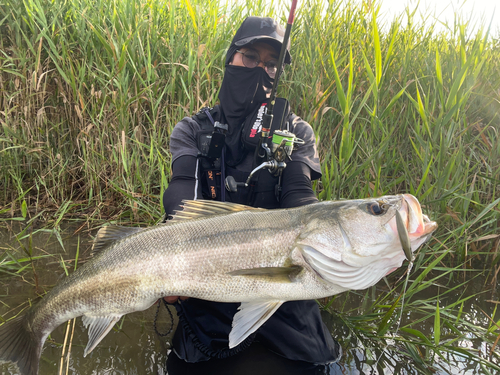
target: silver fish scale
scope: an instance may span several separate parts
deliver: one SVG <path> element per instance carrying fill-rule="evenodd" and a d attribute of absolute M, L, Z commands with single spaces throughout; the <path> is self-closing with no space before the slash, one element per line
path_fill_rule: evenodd
<path fill-rule="evenodd" d="M 240 269 L 282 266 L 289 257 L 294 240 L 302 225 L 297 215 L 292 215 L 290 211 L 269 211 L 263 216 L 261 211 L 243 211 L 230 216 L 222 215 L 204 219 L 188 220 L 174 224 L 159 225 L 126 237 L 98 254 L 52 290 L 50 298 L 44 298 L 37 307 L 38 312 L 32 324 L 45 327 L 57 325 L 75 316 L 86 314 L 101 316 L 112 314 L 123 314 L 147 308 L 159 298 L 169 295 L 185 295 L 212 300 L 235 301 L 251 292 L 257 293 L 270 285 L 261 276 L 256 284 L 251 278 L 229 276 L 227 272 Z"/>
<path fill-rule="evenodd" d="M 236 301 L 243 296 L 249 297 L 253 293 L 259 293 L 255 288 L 264 287 L 264 278 L 260 277 L 261 283 L 250 282 L 251 278 L 230 276 L 226 273 L 236 270 L 263 267 L 275 267 L 284 266 L 290 255 L 295 239 L 304 225 L 288 211 L 278 211 L 269 217 L 257 211 L 245 211 L 229 216 L 215 217 L 211 219 L 187 221 L 173 226 L 173 231 L 168 233 L 174 240 L 166 239 L 168 251 L 162 252 L 167 258 L 157 263 L 159 274 L 166 272 L 161 264 L 170 263 L 176 271 L 176 277 L 169 282 L 179 294 L 206 299 Z M 160 292 L 169 295 L 168 289 Z"/>
<path fill-rule="evenodd" d="M 130 235 L 106 248 L 51 291 L 51 298 L 46 298 L 41 301 L 48 308 L 41 308 L 47 315 L 40 313 L 34 324 L 56 317 L 59 323 L 83 314 L 101 316 L 112 314 L 123 314 L 146 309 L 159 298 L 170 295 L 182 295 L 217 301 L 233 302 L 260 299 L 307 299 L 336 294 L 346 289 L 324 283 L 304 260 L 298 250 L 294 250 L 296 240 L 309 222 L 322 221 L 328 224 L 331 218 L 329 231 L 334 230 L 339 210 L 346 208 L 343 203 L 338 203 L 336 208 L 329 203 L 299 207 L 294 209 L 262 211 L 252 210 L 155 226 Z M 292 263 L 305 267 L 292 283 L 283 283 L 269 277 L 231 276 L 228 272 L 245 269 L 288 266 Z"/>

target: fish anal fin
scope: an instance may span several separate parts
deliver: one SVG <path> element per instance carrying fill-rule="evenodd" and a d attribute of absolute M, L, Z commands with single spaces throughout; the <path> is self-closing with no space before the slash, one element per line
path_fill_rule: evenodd
<path fill-rule="evenodd" d="M 89 316 L 85 315 L 81 317 L 85 327 L 88 328 L 89 341 L 88 342 L 84 352 L 84 357 L 92 351 L 98 344 L 107 334 L 112 328 L 116 322 L 120 319 L 122 315 L 98 316 Z"/>
<path fill-rule="evenodd" d="M 228 202 L 224 202 L 205 200 L 183 200 L 182 205 L 183 209 L 176 211 L 172 219 L 166 222 L 169 223 L 177 221 L 195 219 L 207 217 L 215 215 L 219 215 L 251 210 L 256 211 L 262 211 L 266 209 L 252 207 L 244 205 Z"/>
<path fill-rule="evenodd" d="M 232 329 L 229 335 L 229 348 L 235 347 L 245 340 L 248 336 L 254 332 L 266 322 L 285 301 L 275 300 L 264 300 L 262 301 L 243 302 L 239 308 L 233 319 L 232 325 Z"/>
<path fill-rule="evenodd" d="M 279 282 L 292 282 L 295 277 L 302 271 L 303 267 L 298 265 L 293 265 L 286 267 L 265 267 L 246 269 L 242 269 L 228 272 L 229 275 L 234 276 L 262 277 L 270 278 L 274 281 Z"/>
<path fill-rule="evenodd" d="M 132 227 L 127 227 L 111 225 L 103 227 L 98 231 L 95 239 L 93 245 L 91 254 L 95 255 L 111 245 L 113 243 L 130 235 L 141 231 L 146 228 Z"/>

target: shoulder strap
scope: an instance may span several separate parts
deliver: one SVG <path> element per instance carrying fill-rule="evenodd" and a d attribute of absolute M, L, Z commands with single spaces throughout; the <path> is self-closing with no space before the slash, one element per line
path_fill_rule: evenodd
<path fill-rule="evenodd" d="M 197 135 L 197 145 L 199 153 L 198 157 L 200 161 L 200 173 L 204 182 L 202 187 L 203 195 L 206 199 L 211 199 L 225 201 L 225 191 L 224 186 L 225 172 L 224 149 L 223 147 L 220 157 L 214 157 L 211 151 L 211 144 L 215 136 L 220 136 L 220 134 L 215 134 L 214 130 L 216 126 L 216 119 L 220 118 L 221 105 L 217 105 L 212 108 L 205 107 L 192 117 L 200 126 L 201 128 Z"/>
<path fill-rule="evenodd" d="M 215 125 L 215 122 L 211 114 L 210 115 L 210 110 L 206 107 L 201 110 L 206 114 L 206 115 L 212 124 L 213 125 Z"/>
<path fill-rule="evenodd" d="M 217 116 L 220 111 L 220 105 L 217 105 L 211 108 L 209 107 L 204 107 L 194 115 L 191 117 L 202 126 L 207 123 L 211 125 L 212 127 L 215 123 L 215 121 L 214 117 L 218 117 Z"/>

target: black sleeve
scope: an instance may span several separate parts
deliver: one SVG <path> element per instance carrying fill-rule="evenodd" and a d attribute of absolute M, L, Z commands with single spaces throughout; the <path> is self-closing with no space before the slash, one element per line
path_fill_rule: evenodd
<path fill-rule="evenodd" d="M 175 210 L 179 210 L 182 199 L 201 199 L 201 186 L 199 182 L 198 159 L 192 156 L 181 156 L 174 161 L 172 167 L 172 177 L 169 185 L 163 195 L 163 204 L 167 217 L 173 215 Z"/>
<path fill-rule="evenodd" d="M 321 178 L 321 169 L 319 157 L 316 144 L 316 139 L 314 131 L 311 125 L 296 115 L 292 114 L 290 126 L 292 131 L 296 136 L 304 141 L 304 144 L 300 145 L 296 150 L 295 147 L 292 156 L 293 162 L 301 162 L 307 165 L 310 169 L 309 175 L 312 181 Z"/>
<path fill-rule="evenodd" d="M 297 161 L 289 162 L 283 172 L 282 183 L 282 190 L 280 204 L 280 208 L 288 208 L 301 206 L 317 202 L 319 202 L 312 188 L 311 177 L 311 170 L 305 163 Z"/>

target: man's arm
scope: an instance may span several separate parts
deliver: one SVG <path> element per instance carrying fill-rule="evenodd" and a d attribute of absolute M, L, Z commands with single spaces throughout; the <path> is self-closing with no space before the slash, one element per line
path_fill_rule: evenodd
<path fill-rule="evenodd" d="M 201 199 L 201 185 L 199 179 L 198 158 L 187 155 L 178 157 L 173 163 L 172 168 L 172 177 L 168 187 L 163 194 L 163 204 L 168 220 L 176 211 L 181 209 L 181 202 L 185 199 Z"/>
<path fill-rule="evenodd" d="M 321 171 L 316 144 L 315 134 L 311 125 L 292 113 L 290 124 L 291 130 L 296 136 L 305 142 L 294 150 L 291 157 L 292 161 L 288 162 L 286 167 L 283 172 L 282 181 L 282 189 L 280 203 L 281 208 L 297 207 L 317 202 L 318 200 L 312 188 L 312 180 L 317 179 L 321 177 Z"/>
<path fill-rule="evenodd" d="M 181 209 L 181 202 L 185 199 L 198 199 L 202 198 L 200 179 L 199 162 L 196 156 L 198 152 L 196 144 L 196 132 L 199 128 L 198 124 L 189 118 L 185 118 L 175 126 L 170 138 L 170 151 L 173 157 L 171 180 L 168 187 L 163 194 L 163 204 L 167 219 L 171 218 L 175 211 Z M 167 303 L 175 303 L 179 298 L 178 296 L 168 296 L 164 298 Z M 181 301 L 188 297 L 180 297 Z"/>
<path fill-rule="evenodd" d="M 285 208 L 296 207 L 318 202 L 318 201 L 312 188 L 311 177 L 311 170 L 305 163 L 297 161 L 288 162 L 283 172 L 282 183 L 282 190 L 280 202 L 280 207 Z"/>

